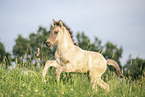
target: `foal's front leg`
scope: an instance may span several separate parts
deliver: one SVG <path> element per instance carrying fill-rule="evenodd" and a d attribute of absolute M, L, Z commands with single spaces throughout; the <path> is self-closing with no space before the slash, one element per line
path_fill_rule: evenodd
<path fill-rule="evenodd" d="M 71 65 L 72 64 L 68 63 L 64 66 L 59 66 L 56 70 L 56 74 L 57 82 L 58 82 L 60 78 L 60 74 L 63 72 L 74 72 L 74 70 Z"/>
<path fill-rule="evenodd" d="M 63 72 L 63 68 L 64 67 L 60 66 L 56 69 L 56 74 L 57 82 L 58 82 L 60 78 L 60 74 Z"/>
<path fill-rule="evenodd" d="M 42 73 L 43 78 L 44 82 L 46 82 L 45 77 L 47 71 L 50 66 L 56 67 L 56 68 L 60 66 L 57 62 L 56 60 L 48 60 L 45 64 L 45 66 Z"/>

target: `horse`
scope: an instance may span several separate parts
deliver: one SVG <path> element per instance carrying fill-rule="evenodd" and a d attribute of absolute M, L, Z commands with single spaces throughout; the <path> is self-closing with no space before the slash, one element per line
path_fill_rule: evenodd
<path fill-rule="evenodd" d="M 50 32 L 50 34 L 46 42 L 46 45 L 50 47 L 54 45 L 57 45 L 57 48 L 55 54 L 55 59 L 57 60 L 48 60 L 45 64 L 45 66 L 42 73 L 43 79 L 46 83 L 45 77 L 47 70 L 50 66 L 56 67 L 56 77 L 58 82 L 60 78 L 60 74 L 63 72 L 70 72 L 85 73 L 89 72 L 89 76 L 91 80 L 92 86 L 92 88 L 97 90 L 97 85 L 106 90 L 109 92 L 109 85 L 104 82 L 101 78 L 101 75 L 105 72 L 107 68 L 107 64 L 115 67 L 117 72 L 120 72 L 120 70 L 119 66 L 116 61 L 115 61 L 111 59 L 106 60 L 103 56 L 103 55 L 98 52 L 84 50 L 74 44 L 73 39 L 72 39 L 67 26 L 60 20 L 56 22 L 57 21 L 53 20 L 53 26 Z"/>

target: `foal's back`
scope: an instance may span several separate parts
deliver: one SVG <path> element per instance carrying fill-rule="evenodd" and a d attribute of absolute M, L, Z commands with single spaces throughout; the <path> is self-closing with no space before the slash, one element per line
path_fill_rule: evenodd
<path fill-rule="evenodd" d="M 102 73 L 103 72 L 106 70 L 107 63 L 106 65 L 106 60 L 103 56 L 103 55 L 97 52 L 91 51 L 83 50 L 77 46 L 74 45 L 72 46 L 65 52 L 65 57 L 66 55 L 69 60 L 70 60 L 71 64 L 79 67 L 86 68 L 86 70 L 89 70 L 93 68 L 97 68 L 102 70 L 103 69 Z"/>

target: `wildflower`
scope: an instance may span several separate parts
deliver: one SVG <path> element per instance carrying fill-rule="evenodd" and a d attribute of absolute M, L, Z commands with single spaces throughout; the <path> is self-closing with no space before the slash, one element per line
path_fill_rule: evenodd
<path fill-rule="evenodd" d="M 19 95 L 22 97 L 23 97 L 23 95 Z"/>
<path fill-rule="evenodd" d="M 35 92 L 38 92 L 38 90 L 35 90 Z"/>
<path fill-rule="evenodd" d="M 72 90 L 73 92 L 73 89 L 69 89 Z"/>
<path fill-rule="evenodd" d="M 61 93 L 64 94 L 64 92 Z"/>
<path fill-rule="evenodd" d="M 24 84 L 23 82 L 22 87 L 26 86 L 25 82 Z"/>

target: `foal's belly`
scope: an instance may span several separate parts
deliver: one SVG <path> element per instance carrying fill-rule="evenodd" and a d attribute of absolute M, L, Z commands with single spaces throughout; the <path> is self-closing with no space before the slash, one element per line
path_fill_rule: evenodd
<path fill-rule="evenodd" d="M 70 62 L 70 63 L 65 66 L 67 67 L 65 67 L 67 72 L 76 72 L 83 73 L 87 73 L 88 70 L 89 72 L 89 66 L 88 59 L 83 60 L 85 59 L 81 60 L 76 60 L 72 62 Z"/>
<path fill-rule="evenodd" d="M 68 65 L 65 70 L 67 72 L 73 72 L 84 73 L 88 73 L 86 72 L 90 69 L 86 66 L 87 67 L 83 66 L 84 67 L 80 66 L 80 64 L 76 66 L 72 66 L 72 65 L 68 67 Z"/>

